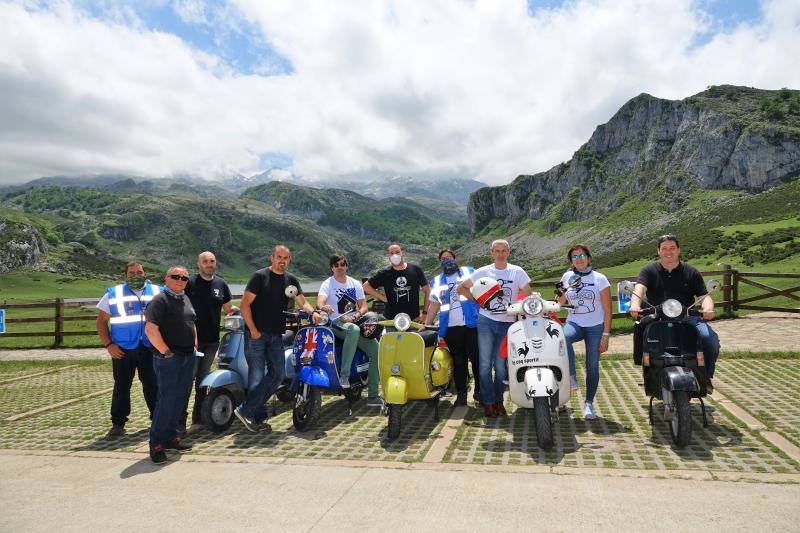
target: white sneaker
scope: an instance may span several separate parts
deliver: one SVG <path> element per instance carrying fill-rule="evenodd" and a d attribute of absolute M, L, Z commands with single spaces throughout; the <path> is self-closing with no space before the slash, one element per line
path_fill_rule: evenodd
<path fill-rule="evenodd" d="M 584 418 L 587 420 L 593 420 L 597 418 L 595 410 L 591 402 L 585 402 L 583 412 Z"/>
<path fill-rule="evenodd" d="M 343 389 L 348 389 L 352 386 L 350 384 L 350 380 L 349 376 L 341 376 L 340 374 L 339 378 L 340 384 Z"/>

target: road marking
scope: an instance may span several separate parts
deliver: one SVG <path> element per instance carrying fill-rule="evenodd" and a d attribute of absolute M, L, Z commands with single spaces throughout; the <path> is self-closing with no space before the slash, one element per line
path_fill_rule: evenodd
<path fill-rule="evenodd" d="M 75 364 L 73 365 L 69 365 L 36 373 L 12 378 L 6 380 L 0 381 L 0 386 L 5 384 L 30 378 L 45 375 L 62 371 L 68 369 L 77 367 L 80 365 Z"/>

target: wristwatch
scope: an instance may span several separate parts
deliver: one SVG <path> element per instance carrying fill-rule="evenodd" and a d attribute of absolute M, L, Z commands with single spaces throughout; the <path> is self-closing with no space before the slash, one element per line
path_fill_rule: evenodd
<path fill-rule="evenodd" d="M 110 345 L 114 344 L 113 342 L 109 342 L 104 345 L 104 349 L 105 348 L 107 349 Z"/>

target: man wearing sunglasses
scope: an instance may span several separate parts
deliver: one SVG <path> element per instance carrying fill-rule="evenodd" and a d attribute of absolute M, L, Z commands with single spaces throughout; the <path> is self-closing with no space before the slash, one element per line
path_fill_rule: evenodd
<path fill-rule="evenodd" d="M 112 425 L 107 434 L 108 439 L 125 435 L 125 425 L 131 412 L 130 392 L 134 376 L 137 372 L 151 419 L 156 406 L 157 388 L 153 366 L 150 342 L 145 334 L 145 311 L 154 296 L 161 292 L 162 288 L 146 279 L 143 266 L 138 261 L 131 261 L 125 266 L 125 282 L 108 289 L 97 305 L 98 313 L 96 324 L 98 335 L 111 358 L 114 382 L 110 413 Z"/>
<path fill-rule="evenodd" d="M 241 312 L 250 335 L 245 355 L 248 366 L 248 387 L 246 400 L 234 410 L 234 414 L 245 426 L 248 431 L 255 432 L 262 430 L 271 431 L 271 427 L 264 422 L 267 417 L 266 402 L 277 389 L 285 377 L 284 347 L 282 337 L 286 329 L 286 317 L 284 313 L 291 299 L 305 311 L 311 315 L 314 323 L 318 324 L 321 318 L 304 296 L 298 279 L 286 270 L 292 258 L 290 250 L 285 245 L 277 245 L 272 252 L 270 266 L 256 271 L 247 284 L 240 304 Z M 296 293 L 292 298 L 285 293 L 288 286 L 296 287 Z"/>
<path fill-rule="evenodd" d="M 702 276 L 697 269 L 680 260 L 680 251 L 679 242 L 676 235 L 668 234 L 659 237 L 657 247 L 659 260 L 644 267 L 640 273 L 631 300 L 630 313 L 633 318 L 639 318 L 643 295 L 651 305 L 659 305 L 668 299 L 677 299 L 685 308 L 693 305 L 695 297 L 701 297 L 702 322 L 697 316 L 686 316 L 681 320 L 694 324 L 702 341 L 710 394 L 713 390 L 711 383 L 720 349 L 719 337 L 705 321 L 711 321 L 715 317 L 714 302 L 707 290 Z"/>
<path fill-rule="evenodd" d="M 173 266 L 167 272 L 164 291 L 154 297 L 146 311 L 147 321 L 145 331 L 153 347 L 153 365 L 158 385 L 158 396 L 151 424 L 149 439 L 151 460 L 158 465 L 166 461 L 165 449 L 189 450 L 192 446 L 183 444 L 178 433 L 178 425 L 190 394 L 197 352 L 197 338 L 195 326 L 196 315 L 190 300 L 184 293 L 189 278 L 188 270 L 181 266 Z"/>

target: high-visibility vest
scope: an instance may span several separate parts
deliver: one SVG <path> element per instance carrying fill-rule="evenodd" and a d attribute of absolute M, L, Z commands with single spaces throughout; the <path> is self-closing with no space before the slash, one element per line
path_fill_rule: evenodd
<path fill-rule="evenodd" d="M 129 350 L 136 349 L 141 344 L 147 347 L 152 347 L 145 333 L 145 311 L 148 304 L 156 294 L 163 290 L 160 286 L 146 282 L 140 297 L 125 283 L 115 286 L 108 289 L 108 301 L 111 317 L 109 321 L 110 327 L 111 341 L 120 347 Z"/>
<path fill-rule="evenodd" d="M 448 328 L 450 304 L 450 292 L 447 280 L 447 276 L 443 273 L 435 279 L 432 289 L 440 302 L 439 315 L 439 330 L 438 337 L 444 338 Z M 466 327 L 471 328 L 476 328 L 479 309 L 476 302 L 468 299 L 464 296 L 459 294 L 460 303 L 465 322 Z M 469 278 L 474 271 L 473 267 L 461 267 L 458 278 L 459 284 Z"/>

